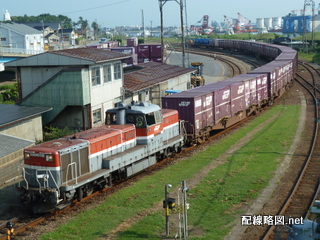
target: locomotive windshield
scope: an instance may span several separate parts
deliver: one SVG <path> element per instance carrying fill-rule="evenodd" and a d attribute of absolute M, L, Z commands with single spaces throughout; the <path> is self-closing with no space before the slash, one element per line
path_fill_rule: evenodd
<path fill-rule="evenodd" d="M 156 111 L 154 112 L 150 112 L 152 113 L 145 114 L 146 118 L 146 121 L 148 126 L 161 123 L 161 111 Z"/>
<path fill-rule="evenodd" d="M 156 124 L 160 124 L 162 121 L 162 115 L 160 107 L 156 105 L 152 104 L 145 103 L 141 104 L 132 105 L 125 107 L 124 106 L 106 111 L 106 115 L 105 124 L 134 124 L 138 128 L 145 128 Z"/>
<path fill-rule="evenodd" d="M 108 112 L 106 114 L 106 118 L 105 120 L 106 124 L 116 124 L 116 113 Z"/>
<path fill-rule="evenodd" d="M 161 113 L 160 111 L 156 111 L 154 112 L 153 112 L 145 114 L 141 113 L 137 114 L 131 113 L 126 115 L 126 122 L 128 123 L 132 123 L 138 128 L 142 128 L 147 127 L 152 125 L 161 123 Z"/>

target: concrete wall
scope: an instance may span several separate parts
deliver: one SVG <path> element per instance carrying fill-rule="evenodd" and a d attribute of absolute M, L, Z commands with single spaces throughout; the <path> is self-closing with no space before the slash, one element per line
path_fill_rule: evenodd
<path fill-rule="evenodd" d="M 0 133 L 5 134 L 16 137 L 25 139 L 30 140 L 35 142 L 43 140 L 42 121 L 41 115 L 37 117 L 34 117 L 16 124 L 12 125 L 0 129 Z"/>

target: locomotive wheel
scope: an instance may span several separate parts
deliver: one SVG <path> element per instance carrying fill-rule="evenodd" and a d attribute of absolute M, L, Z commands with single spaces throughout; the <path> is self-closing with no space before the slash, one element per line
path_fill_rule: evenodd
<path fill-rule="evenodd" d="M 80 203 L 83 199 L 84 193 L 83 194 L 83 189 L 81 188 L 79 188 L 76 190 L 77 194 L 77 199 Z"/>
<path fill-rule="evenodd" d="M 89 196 L 93 193 L 93 188 L 88 189 L 86 190 L 86 194 L 84 195 Z"/>

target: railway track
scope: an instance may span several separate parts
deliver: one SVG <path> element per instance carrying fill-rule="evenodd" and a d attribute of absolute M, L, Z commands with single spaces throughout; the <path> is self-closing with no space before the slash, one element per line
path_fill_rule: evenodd
<path fill-rule="evenodd" d="M 307 98 L 308 104 L 313 106 L 314 112 L 313 116 L 307 116 L 313 118 L 314 122 L 313 126 L 307 126 L 313 128 L 313 137 L 303 166 L 292 190 L 286 201 L 278 213 L 279 216 L 284 216 L 287 220 L 289 217 L 296 218 L 304 217 L 303 219 L 307 217 L 309 208 L 319 196 L 316 196 L 318 191 L 320 166 L 320 139 L 317 121 L 319 117 L 318 108 L 318 99 L 320 92 L 316 85 L 319 84 L 320 75 L 317 69 L 306 63 L 299 62 L 299 66 L 301 71 L 297 74 L 296 79 L 310 94 Z M 290 230 L 289 226 L 284 226 L 270 226 L 265 233 L 263 237 L 264 240 L 271 239 L 287 239 Z"/>
<path fill-rule="evenodd" d="M 223 62 L 229 66 L 231 74 L 231 77 L 238 75 L 247 73 L 248 71 L 244 65 L 243 62 L 244 62 L 252 66 L 252 68 L 256 68 L 262 65 L 256 61 L 251 60 L 234 52 L 227 52 L 208 50 L 200 48 L 188 48 L 185 52 L 203 56 L 219 60 L 219 61 Z M 172 50 L 178 51 L 182 51 L 182 48 L 178 46 L 175 46 Z"/>

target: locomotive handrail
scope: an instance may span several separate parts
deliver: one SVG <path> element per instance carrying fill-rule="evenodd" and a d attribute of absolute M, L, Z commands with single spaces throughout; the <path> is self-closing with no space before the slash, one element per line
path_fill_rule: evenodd
<path fill-rule="evenodd" d="M 36 172 L 36 177 L 37 175 L 36 179 L 39 185 L 39 190 L 41 193 L 41 184 L 39 180 L 38 176 L 43 176 L 42 177 L 43 179 L 45 175 L 50 175 L 55 186 L 58 192 L 58 193 L 60 197 L 60 190 L 57 183 L 54 178 L 50 170 L 44 169 L 37 169 Z M 49 184 L 47 180 L 47 185 L 46 187 L 45 184 L 46 181 L 44 181 L 44 188 L 49 188 Z M 44 171 L 45 173 L 46 174 L 41 174 L 39 175 L 38 172 L 39 171 Z"/>
<path fill-rule="evenodd" d="M 23 174 L 22 173 L 23 177 L 23 178 L 26 184 L 26 188 L 28 191 L 29 187 L 29 184 L 25 176 L 26 175 L 26 171 L 24 167 L 22 168 Z"/>
<path fill-rule="evenodd" d="M 75 162 L 71 162 L 73 163 L 68 164 L 67 168 L 66 179 L 66 186 L 68 186 L 68 182 L 70 182 L 74 180 L 76 181 L 76 185 L 78 183 L 77 168 L 77 163 Z M 69 170 L 74 164 L 75 175 L 76 175 L 74 178 L 72 173 L 73 173 L 71 170 L 72 177 L 71 175 L 71 180 L 68 181 L 67 179 L 68 179 Z"/>

